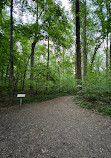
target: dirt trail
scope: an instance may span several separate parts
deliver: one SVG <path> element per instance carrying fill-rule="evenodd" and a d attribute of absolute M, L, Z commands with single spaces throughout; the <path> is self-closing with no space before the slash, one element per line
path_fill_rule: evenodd
<path fill-rule="evenodd" d="M 55 99 L 39 103 L 25 104 L 21 108 L 17 107 L 12 107 L 8 109 L 0 110 L 0 158 L 43 158 L 111 158 L 111 118 L 95 114 L 89 110 L 83 109 L 72 102 L 73 96 L 66 96 Z"/>

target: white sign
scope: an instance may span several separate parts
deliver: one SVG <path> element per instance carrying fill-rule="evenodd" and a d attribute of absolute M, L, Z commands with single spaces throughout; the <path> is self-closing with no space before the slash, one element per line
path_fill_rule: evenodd
<path fill-rule="evenodd" d="M 17 94 L 17 97 L 20 98 L 24 98 L 25 96 L 25 94 Z"/>
<path fill-rule="evenodd" d="M 22 104 L 22 98 L 24 98 L 26 94 L 17 94 L 17 97 L 20 98 L 20 107 Z"/>

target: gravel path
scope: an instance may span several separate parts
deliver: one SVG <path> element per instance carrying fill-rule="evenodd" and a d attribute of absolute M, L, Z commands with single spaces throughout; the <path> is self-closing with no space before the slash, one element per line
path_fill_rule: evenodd
<path fill-rule="evenodd" d="M 66 96 L 43 102 L 39 103 L 26 104 L 21 107 L 12 107 L 8 109 L 4 109 L 0 110 L 0 158 L 43 158 L 111 158 L 111 118 L 104 116 L 98 115 L 88 110 L 81 108 L 72 102 L 73 96 Z"/>

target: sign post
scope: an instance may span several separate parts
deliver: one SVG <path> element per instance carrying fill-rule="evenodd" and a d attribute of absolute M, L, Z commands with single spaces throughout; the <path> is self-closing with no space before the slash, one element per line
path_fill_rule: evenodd
<path fill-rule="evenodd" d="M 22 98 L 26 97 L 25 96 L 25 94 L 17 94 L 17 98 L 20 98 L 20 108 L 22 104 Z"/>

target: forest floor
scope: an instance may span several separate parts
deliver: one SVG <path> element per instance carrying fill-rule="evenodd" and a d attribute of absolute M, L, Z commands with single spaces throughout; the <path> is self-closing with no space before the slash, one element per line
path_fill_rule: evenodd
<path fill-rule="evenodd" d="M 0 158 L 9 158 L 7 157 L 16 158 L 75 158 L 111 158 L 111 118 L 107 116 L 102 116 L 96 114 L 90 110 L 81 108 L 73 102 L 73 96 L 66 96 L 38 103 L 25 104 L 20 107 L 18 106 L 0 109 Z"/>

